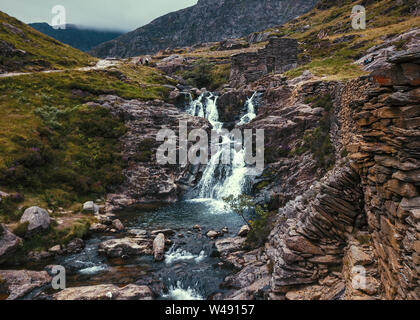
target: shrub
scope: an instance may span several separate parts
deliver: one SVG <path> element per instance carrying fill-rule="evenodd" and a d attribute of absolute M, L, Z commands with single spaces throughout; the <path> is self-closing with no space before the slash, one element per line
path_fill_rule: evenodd
<path fill-rule="evenodd" d="M 257 205 L 251 196 L 241 195 L 237 197 L 231 196 L 224 198 L 224 201 L 228 204 L 227 209 L 232 211 L 239 215 L 250 228 L 250 232 L 248 234 L 246 244 L 251 248 L 257 248 L 263 245 L 266 241 L 271 231 L 276 213 L 268 211 L 266 206 Z M 251 212 L 255 212 L 256 218 L 253 220 L 248 220 L 247 217 Z"/>
<path fill-rule="evenodd" d="M 18 209 L 18 205 L 16 200 L 9 197 L 5 198 L 3 198 L 0 202 L 0 222 L 4 222 L 7 223 L 16 221 L 20 218 L 21 214 L 20 210 Z"/>
<path fill-rule="evenodd" d="M 228 64 L 217 65 L 211 62 L 207 59 L 199 59 L 195 64 L 191 70 L 182 73 L 182 76 L 187 82 L 189 84 L 196 87 L 201 88 L 205 87 L 209 90 L 215 90 L 221 86 L 229 81 L 230 69 L 230 65 Z"/>
<path fill-rule="evenodd" d="M 89 220 L 87 219 L 78 219 L 73 225 L 67 233 L 65 237 L 64 236 L 64 240 L 66 243 L 76 238 L 84 238 L 88 232 L 91 224 Z"/>
<path fill-rule="evenodd" d="M 72 202 L 76 200 L 74 196 L 73 196 L 69 193 L 61 189 L 48 189 L 50 190 L 46 190 L 42 196 L 42 198 L 50 209 L 56 209 L 60 207 L 65 207 L 70 206 Z"/>
<path fill-rule="evenodd" d="M 20 223 L 17 224 L 13 230 L 13 233 L 19 237 L 24 238 L 26 234 L 28 229 L 29 222 L 27 220 L 26 222 Z"/>

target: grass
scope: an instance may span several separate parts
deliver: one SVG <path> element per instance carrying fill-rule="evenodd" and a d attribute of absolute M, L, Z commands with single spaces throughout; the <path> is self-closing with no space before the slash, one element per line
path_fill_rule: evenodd
<path fill-rule="evenodd" d="M 57 224 L 52 223 L 49 228 L 45 231 L 32 236 L 31 238 L 25 239 L 22 246 L 20 250 L 16 255 L 19 256 L 19 254 L 26 254 L 32 251 L 46 251 L 51 247 L 58 244 L 60 245 L 64 245 L 68 244 L 71 240 L 78 238 L 82 239 L 87 235 L 90 226 L 93 221 L 93 218 L 87 217 L 88 218 L 79 219 L 74 222 L 71 226 L 65 228 L 61 228 L 57 226 Z M 17 234 L 15 228 L 14 233 Z M 24 234 L 20 236 L 24 237 Z"/>
<path fill-rule="evenodd" d="M 199 88 L 203 88 L 204 87 L 211 91 L 220 88 L 224 84 L 225 84 L 229 81 L 230 71 L 230 64 L 216 64 L 207 59 L 202 58 L 195 62 L 190 70 L 180 72 L 180 75 L 186 80 L 189 85 Z"/>
<path fill-rule="evenodd" d="M 87 66 L 95 63 L 97 59 L 92 57 L 87 54 L 62 43 L 39 32 L 16 19 L 0 11 L 0 39 L 12 45 L 17 49 L 23 50 L 27 53 L 22 56 L 0 56 L 0 69 L 10 72 L 13 71 L 35 71 L 51 69 L 68 69 L 78 67 Z"/>
<path fill-rule="evenodd" d="M 0 189 L 15 191 L 25 194 L 29 205 L 42 204 L 49 208 L 68 207 L 75 203 L 96 197 L 102 197 L 113 186 L 122 183 L 122 170 L 125 164 L 120 153 L 119 140 L 126 130 L 123 120 L 112 115 L 107 109 L 97 106 L 88 106 L 85 102 L 94 101 L 102 94 L 114 94 L 126 99 L 166 99 L 169 90 L 162 85 L 172 83 L 159 72 L 151 68 L 139 66 L 122 65 L 121 70 L 101 71 L 66 71 L 62 73 L 36 74 L 0 79 Z M 0 205 L 0 215 L 4 220 L 16 221 L 20 216 L 12 210 L 2 210 Z"/>
<path fill-rule="evenodd" d="M 350 16 L 353 6 L 363 1 L 345 1 L 340 7 L 334 6 L 326 10 L 315 9 L 304 15 L 280 27 L 269 29 L 274 34 L 294 38 L 299 41 L 301 50 L 300 59 L 300 65 L 296 68 L 285 73 L 290 79 L 301 75 L 304 70 L 309 70 L 316 76 L 321 77 L 325 80 L 345 80 L 355 78 L 366 74 L 354 62 L 368 49 L 383 42 L 385 37 L 402 33 L 420 25 L 420 17 L 412 17 L 410 11 L 415 5 L 415 0 L 407 1 L 400 5 L 395 5 L 395 1 L 383 0 L 372 3 L 366 6 L 367 18 L 367 28 L 363 30 L 352 30 Z M 341 42 L 335 41 L 345 36 L 353 37 Z M 326 36 L 321 39 L 317 36 L 323 31 Z M 397 49 L 402 47 L 405 43 L 396 43 Z"/>

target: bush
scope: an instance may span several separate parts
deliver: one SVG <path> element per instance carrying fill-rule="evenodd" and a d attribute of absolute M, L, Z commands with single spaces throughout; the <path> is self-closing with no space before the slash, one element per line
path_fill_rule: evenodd
<path fill-rule="evenodd" d="M 42 198 L 50 209 L 56 209 L 60 207 L 65 207 L 69 206 L 73 203 L 72 202 L 76 200 L 76 198 L 69 193 L 61 189 L 48 189 L 50 190 L 46 190 L 42 196 Z"/>
<path fill-rule="evenodd" d="M 18 208 L 18 204 L 16 200 L 11 198 L 12 197 L 6 197 L 8 198 L 3 198 L 0 202 L 0 222 L 3 222 L 8 223 L 16 221 L 20 219 L 21 213 L 19 209 Z"/>
<path fill-rule="evenodd" d="M 215 90 L 221 86 L 229 81 L 230 71 L 230 64 L 217 65 L 213 63 L 206 59 L 199 59 L 193 67 L 192 69 L 183 73 L 182 76 L 187 82 L 189 85 L 194 86 L 198 88 L 202 88 L 204 87 L 211 91 Z"/>
<path fill-rule="evenodd" d="M 248 234 L 246 242 L 247 246 L 253 249 L 260 247 L 265 243 L 272 229 L 274 218 L 277 212 L 269 212 L 266 206 L 257 205 L 253 199 L 253 198 L 247 195 L 241 195 L 237 197 L 230 196 L 223 199 L 227 204 L 227 209 L 232 211 L 239 215 L 250 228 L 250 232 Z M 257 217 L 253 220 L 248 220 L 247 218 L 253 211 Z"/>
<path fill-rule="evenodd" d="M 67 233 L 65 237 L 64 238 L 64 242 L 67 243 L 76 238 L 84 238 L 88 232 L 90 227 L 91 222 L 87 219 L 78 219 L 73 225 Z"/>
<path fill-rule="evenodd" d="M 24 238 L 26 234 L 28 229 L 29 223 L 27 220 L 26 222 L 20 223 L 17 224 L 13 230 L 13 233 L 19 237 Z"/>

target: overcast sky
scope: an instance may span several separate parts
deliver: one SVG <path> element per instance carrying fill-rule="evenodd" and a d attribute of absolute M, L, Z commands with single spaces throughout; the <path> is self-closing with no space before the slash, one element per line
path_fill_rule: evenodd
<path fill-rule="evenodd" d="M 53 16 L 51 12 L 53 7 L 60 4 L 66 8 L 66 23 L 102 28 L 115 29 L 126 31 L 133 30 L 148 23 L 154 19 L 164 14 L 197 4 L 197 0 L 0 0 L 0 10 L 26 23 L 39 22 L 46 22 L 51 24 Z"/>

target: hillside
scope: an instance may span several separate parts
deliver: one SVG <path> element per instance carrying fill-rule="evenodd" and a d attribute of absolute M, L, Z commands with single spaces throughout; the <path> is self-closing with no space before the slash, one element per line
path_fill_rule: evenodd
<path fill-rule="evenodd" d="M 126 57 L 153 53 L 169 47 L 176 47 L 189 46 L 194 44 L 221 40 L 231 38 L 239 38 L 252 32 L 261 30 L 284 23 L 310 10 L 317 1 L 313 0 L 298 0 L 293 2 L 286 0 L 199 0 L 197 5 L 165 15 L 156 19 L 149 24 L 109 42 L 100 45 L 91 51 L 94 56 L 103 57 L 111 56 L 116 57 Z"/>
<path fill-rule="evenodd" d="M 69 45 L 75 48 L 86 52 L 90 50 L 94 47 L 104 42 L 109 41 L 118 37 L 124 33 L 117 31 L 97 30 L 80 27 L 76 25 L 66 25 L 66 29 L 55 29 L 46 23 L 33 23 L 28 25 L 29 26 L 61 42 Z"/>
<path fill-rule="evenodd" d="M 66 69 L 90 65 L 96 61 L 94 58 L 71 47 L 41 33 L 12 17 L 0 11 L 0 73 L 13 72 L 37 71 L 55 69 Z"/>
<path fill-rule="evenodd" d="M 335 1 L 323 0 L 313 10 L 283 25 L 271 28 L 258 32 L 251 33 L 244 39 L 233 39 L 230 44 L 238 47 L 234 49 L 225 48 L 226 43 L 210 43 L 199 46 L 161 51 L 162 53 L 153 57 L 158 63 L 171 55 L 178 55 L 184 57 L 183 66 L 178 66 L 176 73 L 182 76 L 187 80 L 193 76 L 190 70 L 198 67 L 204 63 L 212 64 L 213 73 L 218 73 L 226 82 L 229 78 L 231 55 L 247 52 L 255 52 L 265 46 L 269 37 L 273 36 L 297 39 L 299 45 L 298 66 L 283 74 L 291 79 L 298 77 L 306 70 L 323 80 L 343 80 L 355 78 L 369 73 L 371 67 L 363 65 L 363 57 L 378 54 L 378 59 L 375 64 L 383 63 L 386 58 L 385 54 L 394 51 L 404 50 L 414 45 L 417 38 L 415 30 L 412 34 L 407 33 L 420 25 L 419 6 L 417 0 L 406 0 L 399 4 L 392 0 L 372 1 L 357 1 L 343 0 L 338 7 Z M 355 4 L 362 4 L 366 6 L 367 14 L 367 30 L 352 30 L 350 17 L 352 9 Z M 210 86 L 215 89 L 222 85 L 221 81 L 216 81 Z M 200 87 L 200 83 L 190 83 Z"/>

